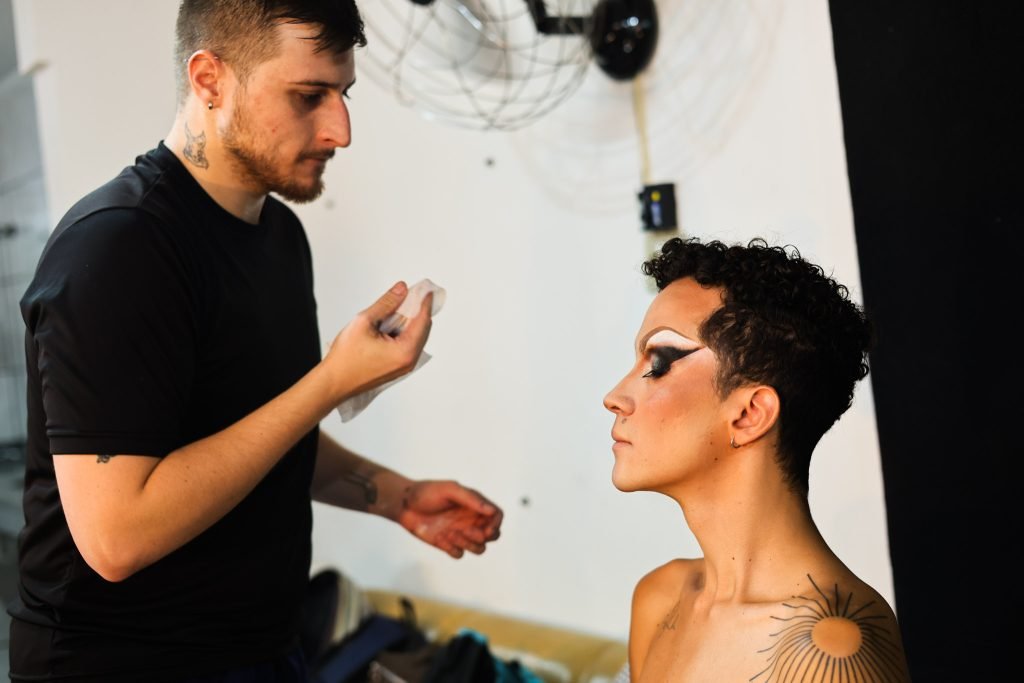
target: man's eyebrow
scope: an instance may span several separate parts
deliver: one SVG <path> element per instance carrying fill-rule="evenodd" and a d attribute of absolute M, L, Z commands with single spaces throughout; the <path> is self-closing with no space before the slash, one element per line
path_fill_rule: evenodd
<path fill-rule="evenodd" d="M 308 79 L 306 80 L 292 81 L 291 85 L 299 85 L 311 87 L 316 87 L 333 90 L 342 88 L 341 82 L 334 82 L 312 79 Z M 347 91 L 354 85 L 356 81 L 354 79 L 343 88 Z"/>

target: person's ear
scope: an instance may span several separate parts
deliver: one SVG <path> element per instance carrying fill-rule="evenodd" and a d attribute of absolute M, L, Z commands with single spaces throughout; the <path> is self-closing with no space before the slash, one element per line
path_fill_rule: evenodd
<path fill-rule="evenodd" d="M 757 385 L 738 389 L 734 393 L 735 402 L 734 409 L 734 416 L 730 425 L 730 444 L 735 448 L 740 448 L 761 438 L 770 432 L 777 423 L 780 415 L 781 406 L 778 394 L 772 387 L 765 385 Z"/>
<path fill-rule="evenodd" d="M 211 50 L 201 49 L 192 54 L 188 61 L 187 67 L 190 86 L 193 93 L 203 107 L 211 110 L 220 105 L 223 92 L 224 80 L 226 76 L 226 66 Z"/>

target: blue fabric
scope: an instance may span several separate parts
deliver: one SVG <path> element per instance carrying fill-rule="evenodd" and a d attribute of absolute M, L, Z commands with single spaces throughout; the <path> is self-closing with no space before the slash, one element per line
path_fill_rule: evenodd
<path fill-rule="evenodd" d="M 357 631 L 345 639 L 335 651 L 326 655 L 325 660 L 317 669 L 313 683 L 337 683 L 345 681 L 368 665 L 378 653 L 405 640 L 410 634 L 410 627 L 403 622 L 381 615 L 372 615 Z"/>
<path fill-rule="evenodd" d="M 517 661 L 505 662 L 492 654 L 495 670 L 495 683 L 544 683 L 544 681 Z M 471 628 L 462 628 L 457 635 L 471 637 L 489 649 L 487 637 Z"/>

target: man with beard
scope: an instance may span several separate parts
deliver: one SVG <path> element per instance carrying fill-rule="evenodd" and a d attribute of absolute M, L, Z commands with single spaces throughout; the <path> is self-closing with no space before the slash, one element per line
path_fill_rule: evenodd
<path fill-rule="evenodd" d="M 11 678 L 18 681 L 182 682 L 303 681 L 306 676 L 299 636 L 301 608 L 310 573 L 311 499 L 384 516 L 454 557 L 481 552 L 498 534 L 503 513 L 481 495 L 452 481 L 412 481 L 347 450 L 318 429 L 318 423 L 345 399 L 394 379 L 413 368 L 430 331 L 429 301 L 396 337 L 380 333 L 376 324 L 397 309 L 408 289 L 400 282 L 346 325 L 321 358 L 308 243 L 297 217 L 271 191 L 295 202 L 311 201 L 320 194 L 325 163 L 351 141 L 346 96 L 354 81 L 353 48 L 365 44 L 359 13 L 351 0 L 184 0 L 177 22 L 178 112 L 166 139 L 114 179 L 78 202 L 56 227 L 21 304 L 27 328 L 29 422 L 19 594 L 11 606 Z"/>

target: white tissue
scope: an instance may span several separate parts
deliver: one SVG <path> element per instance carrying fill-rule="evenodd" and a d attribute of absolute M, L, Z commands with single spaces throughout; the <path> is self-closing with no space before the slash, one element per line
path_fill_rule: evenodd
<path fill-rule="evenodd" d="M 381 332 L 394 336 L 400 334 L 409 320 L 418 314 L 423 300 L 428 293 L 433 293 L 431 316 L 436 315 L 442 307 L 446 296 L 446 291 L 428 279 L 423 279 L 410 288 L 405 299 L 394 313 L 378 325 Z M 369 390 L 348 398 L 338 406 L 337 410 L 343 422 L 351 420 L 364 410 L 379 393 L 410 375 L 424 365 L 432 356 L 422 351 L 414 367 L 409 373 Z"/>
<path fill-rule="evenodd" d="M 431 316 L 436 315 L 442 307 L 444 302 L 446 293 L 444 289 L 438 286 L 428 279 L 423 279 L 411 287 L 405 299 L 395 312 L 378 325 L 381 332 L 395 336 L 400 333 L 409 319 L 414 317 L 419 313 L 422 301 L 428 293 L 433 293 Z"/>

